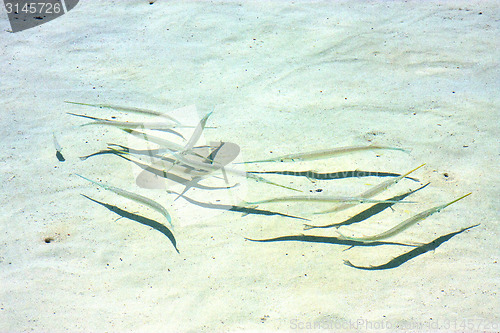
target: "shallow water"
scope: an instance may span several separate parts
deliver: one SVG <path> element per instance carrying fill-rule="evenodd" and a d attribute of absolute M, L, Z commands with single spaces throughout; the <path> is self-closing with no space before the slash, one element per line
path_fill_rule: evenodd
<path fill-rule="evenodd" d="M 0 161 L 2 211 L 0 215 L 0 331 L 153 331 L 290 330 L 312 328 L 350 331 L 391 329 L 498 331 L 498 295 L 498 148 L 498 3 L 492 2 L 278 2 L 238 3 L 233 2 L 129 1 L 90 1 L 80 2 L 72 11 L 50 22 L 18 33 L 8 33 L 9 24 L 5 13 L 0 21 L 2 34 L 0 59 L 2 103 Z M 358 266 L 381 265 L 412 248 L 390 245 L 349 247 L 325 242 L 289 241 L 260 243 L 247 240 L 303 234 L 338 238 L 336 228 L 304 230 L 304 221 L 280 216 L 257 215 L 199 207 L 160 189 L 135 184 L 142 171 L 119 157 L 104 154 L 82 161 L 78 158 L 106 148 L 107 142 L 133 147 L 141 142 L 114 127 L 80 126 L 85 120 L 67 115 L 66 111 L 100 117 L 123 116 L 119 120 L 144 121 L 145 117 L 67 104 L 67 100 L 88 103 L 114 104 L 163 111 L 193 125 L 213 110 L 199 144 L 224 141 L 235 143 L 242 149 L 235 163 L 336 147 L 371 144 L 407 148 L 411 152 L 389 151 L 362 152 L 326 159 L 286 163 L 232 164 L 235 169 L 251 171 L 315 171 L 325 173 L 358 170 L 403 173 L 425 163 L 414 175 L 422 184 L 405 179 L 374 199 L 387 199 L 431 181 L 431 185 L 407 198 L 417 204 L 397 204 L 360 223 L 342 227 L 341 232 L 355 236 L 377 234 L 418 213 L 472 192 L 470 196 L 386 241 L 428 243 L 441 236 L 481 223 L 392 270 L 364 271 L 343 265 L 345 259 Z M 81 193 L 129 212 L 162 222 L 162 214 L 87 183 L 73 174 L 80 174 L 151 198 L 164 205 L 172 216 L 179 255 L 168 238 L 153 228 L 118 215 L 82 197 Z M 298 193 L 277 186 L 229 175 L 229 184 L 240 183 L 235 189 L 211 191 L 191 189 L 185 195 L 202 202 L 232 205 Z M 303 194 L 356 196 L 388 178 L 371 177 L 318 180 L 290 176 L 258 174 L 272 182 L 302 190 Z M 319 226 L 343 221 L 369 207 L 363 204 L 336 214 L 311 215 L 329 204 L 287 203 L 260 204 L 257 208 L 307 218 Z M 208 186 L 225 186 L 221 174 L 202 183 Z M 66 161 L 57 160 L 53 132 Z M 182 129 L 187 138 L 194 129 Z"/>

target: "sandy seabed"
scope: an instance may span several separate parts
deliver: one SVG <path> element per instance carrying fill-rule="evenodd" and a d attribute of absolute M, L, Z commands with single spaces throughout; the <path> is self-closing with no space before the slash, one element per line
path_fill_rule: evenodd
<path fill-rule="evenodd" d="M 494 1 L 324 1 L 197 2 L 173 1 L 84 1 L 60 18 L 25 31 L 12 33 L 4 10 L 0 19 L 1 188 L 0 239 L 0 332 L 35 331 L 268 331 L 272 330 L 393 331 L 499 331 L 499 323 L 499 111 L 499 3 Z M 473 194 L 394 237 L 390 241 L 427 243 L 438 237 L 475 224 L 481 225 L 456 236 L 435 249 L 392 269 L 368 271 L 345 266 L 344 260 L 363 266 L 380 265 L 409 250 L 398 246 L 356 247 L 346 251 L 347 246 L 296 241 L 261 243 L 245 240 L 304 234 L 337 237 L 336 229 L 303 230 L 303 221 L 276 216 L 263 216 L 199 209 L 160 190 L 137 188 L 134 183 L 135 171 L 128 162 L 113 156 L 97 156 L 82 162 L 78 157 L 106 148 L 108 142 L 130 144 L 128 137 L 118 129 L 101 126 L 79 126 L 86 121 L 66 114 L 70 112 L 106 117 L 117 113 L 63 103 L 67 101 L 106 103 L 174 112 L 184 107 L 196 108 L 193 123 L 212 110 L 203 140 L 236 142 L 241 148 L 240 161 L 341 146 L 377 144 L 412 149 L 409 153 L 394 151 L 365 152 L 315 161 L 247 165 L 246 170 L 313 170 L 329 172 L 359 169 L 402 173 L 426 162 L 413 176 L 430 186 L 408 198 L 417 204 L 397 205 L 362 223 L 340 229 L 353 235 L 378 233 L 423 210 L 472 192 Z M 82 194 L 162 222 L 158 213 L 75 177 L 76 173 L 158 199 L 171 212 L 178 249 L 158 230 L 119 216 L 79 195 Z M 310 182 L 306 178 L 269 175 L 267 179 L 314 193 L 355 195 L 386 179 L 372 177 Z M 309 217 L 318 225 L 339 222 L 361 211 L 361 207 L 334 214 L 311 216 L 310 204 L 291 203 L 258 207 Z M 248 201 L 294 193 L 277 186 L 242 179 L 236 195 Z M 414 188 L 419 184 L 406 179 L 388 190 L 383 199 Z M 211 203 L 216 195 L 192 188 L 186 194 Z M 59 162 L 54 153 L 53 132 L 61 146 L 66 162 Z"/>

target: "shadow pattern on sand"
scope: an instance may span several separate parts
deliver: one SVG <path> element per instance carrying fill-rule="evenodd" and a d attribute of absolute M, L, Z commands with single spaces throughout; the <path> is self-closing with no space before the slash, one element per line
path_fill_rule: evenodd
<path fill-rule="evenodd" d="M 361 222 L 383 211 L 388 208 L 393 208 L 391 207 L 397 203 L 391 202 L 393 203 L 378 203 L 363 211 L 342 222 L 326 225 L 320 226 L 305 224 L 304 229 L 306 230 L 318 228 L 329 228 L 334 227 L 338 229 L 339 227 L 344 226 L 350 225 L 356 223 Z M 400 201 L 412 194 L 424 188 L 431 183 L 428 183 L 414 190 L 409 191 L 400 195 L 398 195 L 386 200 L 393 201 Z"/>
<path fill-rule="evenodd" d="M 84 197 L 98 204 L 103 206 L 109 210 L 121 216 L 121 217 L 129 219 L 150 227 L 160 232 L 166 236 L 171 242 L 178 254 L 179 252 L 176 245 L 176 240 L 173 234 L 168 227 L 156 221 L 137 214 L 131 213 L 120 208 L 116 206 L 105 203 L 94 199 L 83 194 L 80 194 Z"/>
<path fill-rule="evenodd" d="M 330 180 L 348 178 L 357 178 L 374 176 L 375 177 L 396 177 L 401 176 L 401 174 L 388 172 L 368 171 L 356 170 L 350 171 L 346 171 L 323 173 L 319 173 L 311 170 L 307 171 L 294 171 L 281 170 L 277 171 L 249 171 L 249 173 L 258 174 L 274 174 L 292 176 L 300 176 L 305 177 L 309 179 L 324 180 Z M 404 177 L 414 181 L 418 181 L 418 179 L 410 177 Z"/>
<path fill-rule="evenodd" d="M 453 237 L 465 231 L 480 225 L 476 224 L 462 229 L 458 231 L 454 232 L 441 236 L 430 242 L 426 244 L 420 246 L 408 252 L 394 258 L 385 264 L 377 266 L 357 266 L 353 264 L 348 260 L 344 260 L 344 264 L 351 267 L 364 270 L 381 270 L 390 269 L 398 267 L 406 262 L 415 258 L 427 252 L 432 251 L 439 247 L 440 245 L 449 240 Z"/>
<path fill-rule="evenodd" d="M 250 214 L 257 215 L 262 215 L 271 216 L 275 215 L 285 217 L 297 219 L 309 221 L 308 219 L 302 217 L 290 215 L 274 211 L 264 210 L 251 207 L 237 206 L 236 205 L 218 204 L 209 203 L 197 201 L 184 195 L 179 195 L 177 192 L 171 191 L 168 192 L 175 194 L 192 204 L 196 205 L 203 208 L 212 209 L 224 210 L 243 213 L 243 216 L 250 215 Z"/>
<path fill-rule="evenodd" d="M 374 242 L 367 242 L 351 240 L 344 239 L 336 237 L 321 236 L 309 235 L 305 235 L 295 235 L 283 236 L 274 238 L 266 239 L 256 239 L 244 238 L 247 240 L 257 242 L 269 242 L 290 241 L 309 242 L 316 243 L 320 243 L 340 245 L 346 245 L 351 247 L 360 246 L 366 247 L 386 245 L 394 245 L 407 246 L 414 247 L 415 245 L 393 242 L 378 241 Z"/>
<path fill-rule="evenodd" d="M 222 190 L 232 188 L 240 184 L 229 185 L 226 173 L 230 170 L 235 174 L 267 184 L 301 192 L 302 190 L 275 183 L 256 175 L 259 174 L 271 174 L 296 177 L 307 177 L 311 182 L 315 181 L 365 177 L 397 177 L 377 184 L 360 195 L 367 199 L 380 193 L 405 178 L 418 182 L 420 180 L 407 176 L 426 164 L 423 164 L 404 174 L 390 172 L 353 170 L 320 173 L 313 170 L 305 171 L 273 170 L 265 171 L 242 171 L 226 168 L 240 154 L 240 148 L 236 143 L 224 142 L 209 143 L 210 145 L 196 146 L 213 111 L 208 113 L 194 126 L 187 126 L 172 117 L 161 112 L 146 109 L 103 104 L 92 104 L 76 102 L 67 103 L 163 117 L 169 119 L 169 123 L 154 123 L 123 121 L 118 121 L 79 114 L 69 113 L 74 116 L 82 117 L 94 121 L 81 126 L 94 125 L 104 125 L 117 127 L 127 133 L 158 146 L 156 149 L 135 149 L 117 144 L 108 144 L 107 150 L 102 150 L 79 158 L 85 160 L 92 156 L 113 154 L 143 169 L 135 182 L 140 187 L 159 186 L 157 176 L 184 186 L 182 193 L 167 191 L 172 194 L 178 194 L 176 200 L 180 197 L 199 207 L 232 211 L 241 213 L 245 216 L 249 214 L 273 216 L 273 215 L 310 221 L 304 218 L 269 210 L 258 209 L 254 206 L 244 206 L 199 202 L 183 195 L 191 188 L 205 190 Z M 430 208 L 407 219 L 390 229 L 377 235 L 361 237 L 331 237 L 299 234 L 266 239 L 244 239 L 256 242 L 296 241 L 339 245 L 369 247 L 384 245 L 409 246 L 414 249 L 380 266 L 356 266 L 347 260 L 343 262 L 350 267 L 367 270 L 380 270 L 394 268 L 422 254 L 435 249 L 456 235 L 476 226 L 476 225 L 442 236 L 427 244 L 409 244 L 385 241 L 381 241 L 392 236 L 471 194 L 470 193 L 446 204 Z M 336 147 L 313 151 L 287 154 L 280 157 L 234 163 L 236 164 L 307 161 L 332 157 L 348 153 L 383 149 L 388 150 L 408 152 L 406 148 L 371 145 L 365 146 Z M 391 198 L 387 202 L 378 203 L 342 222 L 323 225 L 304 224 L 304 229 L 339 227 L 354 224 L 368 219 L 380 213 L 410 195 L 428 186 L 429 183 Z M 167 236 L 177 251 L 176 241 L 170 229 L 156 221 L 124 210 L 113 205 L 98 201 L 82 194 L 86 198 L 121 216 L 151 227 Z M 149 199 L 121 189 L 93 182 L 118 194 L 147 205 L 164 213 L 170 223 L 170 216 L 160 204 Z M 200 184 L 202 180 L 213 176 L 220 171 L 227 186 L 213 187 Z M 175 135 L 185 141 L 181 144 L 144 132 L 143 129 L 158 130 Z M 195 128 L 187 142 L 182 134 L 172 128 L 189 127 Z M 331 213 L 354 206 L 356 204 L 344 204 L 316 214 Z M 60 161 L 65 160 L 60 153 L 62 148 L 57 141 L 54 133 L 54 144 Z M 140 155 L 149 157 L 147 164 Z M 262 202 L 272 202 L 271 198 Z"/>

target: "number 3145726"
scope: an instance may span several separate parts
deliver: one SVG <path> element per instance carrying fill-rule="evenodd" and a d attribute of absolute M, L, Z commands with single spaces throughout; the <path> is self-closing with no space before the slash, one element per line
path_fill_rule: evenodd
<path fill-rule="evenodd" d="M 42 14 L 57 14 L 62 11 L 61 4 L 59 3 L 30 2 L 32 3 L 26 3 L 22 4 L 16 3 L 5 3 L 7 13 L 29 13 L 33 14 L 37 13 Z"/>

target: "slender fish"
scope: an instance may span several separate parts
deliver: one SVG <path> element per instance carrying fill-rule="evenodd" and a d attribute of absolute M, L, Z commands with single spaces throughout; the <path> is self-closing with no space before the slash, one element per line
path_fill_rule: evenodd
<path fill-rule="evenodd" d="M 384 191 L 390 187 L 394 185 L 413 172 L 425 165 L 424 163 L 418 167 L 402 175 L 395 178 L 390 179 L 379 184 L 360 194 L 359 197 L 364 198 L 370 198 Z M 356 203 L 345 203 L 347 204 L 340 205 L 328 210 L 319 212 L 313 214 L 323 214 L 327 213 L 336 212 L 347 209 L 356 205 Z"/>
<path fill-rule="evenodd" d="M 145 114 L 154 116 L 158 116 L 172 121 L 178 124 L 180 124 L 180 122 L 174 118 L 170 116 L 160 112 L 146 109 L 131 107 L 127 107 L 114 105 L 104 104 L 93 104 L 81 103 L 77 102 L 65 101 L 65 103 L 95 107 L 101 108 L 105 108 L 134 113 Z"/>
<path fill-rule="evenodd" d="M 358 266 L 353 264 L 348 260 L 344 260 L 344 264 L 351 267 L 364 270 L 381 270 L 390 269 L 398 267 L 406 262 L 415 258 L 427 252 L 436 250 L 440 245 L 449 240 L 453 237 L 465 231 L 478 226 L 480 224 L 476 224 L 448 234 L 442 236 L 430 242 L 431 243 L 424 244 L 410 251 L 399 256 L 394 258 L 385 264 L 380 265 L 376 266 Z M 364 243 L 367 244 L 374 244 L 372 243 Z"/>
<path fill-rule="evenodd" d="M 57 140 L 54 131 L 53 134 L 53 140 L 54 146 L 56 150 L 56 155 L 57 159 L 61 162 L 64 162 L 65 160 L 64 156 L 62 154 L 62 149 L 63 149 Z"/>
<path fill-rule="evenodd" d="M 446 204 L 434 207 L 418 214 L 408 219 L 388 230 L 379 234 L 371 236 L 361 237 L 351 237 L 345 236 L 341 234 L 342 238 L 347 240 L 351 240 L 369 242 L 377 241 L 391 237 L 403 231 L 413 225 L 423 220 L 431 215 L 439 212 L 450 205 L 470 195 L 472 193 L 469 193 Z"/>
<path fill-rule="evenodd" d="M 190 151 L 194 146 L 201 136 L 208 120 L 208 119 L 212 113 L 213 112 L 210 112 L 204 116 L 200 121 L 196 127 L 192 135 L 189 140 L 186 144 L 183 150 L 184 151 Z"/>
<path fill-rule="evenodd" d="M 241 162 L 243 164 L 257 163 L 276 162 L 281 162 L 313 160 L 322 159 L 328 158 L 355 152 L 370 150 L 395 150 L 407 152 L 406 149 L 394 147 L 373 145 L 367 146 L 355 146 L 341 147 L 321 150 L 309 152 L 290 154 L 285 155 L 278 157 L 260 160 Z"/>
<path fill-rule="evenodd" d="M 349 171 L 344 171 L 321 173 L 317 172 L 313 170 L 303 171 L 295 171 L 281 170 L 279 171 L 248 171 L 249 173 L 256 174 L 273 174 L 293 176 L 301 176 L 305 177 L 309 179 L 326 180 L 330 180 L 348 178 L 353 178 L 368 177 L 372 176 L 377 177 L 396 177 L 401 176 L 401 174 L 388 172 L 368 171 L 357 170 Z M 409 177 L 405 177 L 414 181 L 418 181 L 417 179 Z"/>
<path fill-rule="evenodd" d="M 294 216 L 278 212 L 266 210 L 257 209 L 256 207 L 246 207 L 234 205 L 222 204 L 216 204 L 197 201 L 193 199 L 186 196 L 173 191 L 166 191 L 181 197 L 192 204 L 205 208 L 213 209 L 217 209 L 237 212 L 241 212 L 245 216 L 249 214 L 264 215 L 275 215 L 297 219 L 305 220 L 309 221 L 308 219 L 296 216 Z"/>
<path fill-rule="evenodd" d="M 98 204 L 103 206 L 109 210 L 121 216 L 121 217 L 130 219 L 157 230 L 166 236 L 171 242 L 178 254 L 179 252 L 177 245 L 176 240 L 173 234 L 170 229 L 163 224 L 156 221 L 143 216 L 132 213 L 122 209 L 116 206 L 101 202 L 85 195 L 81 194 L 84 197 Z"/>
<path fill-rule="evenodd" d="M 304 201 L 308 202 L 312 201 L 319 202 L 343 202 L 366 203 L 415 203 L 410 201 L 380 200 L 372 199 L 360 197 L 345 197 L 323 196 L 289 196 L 285 197 L 280 197 L 263 200 L 251 202 L 245 202 L 250 205 L 255 204 L 270 203 L 277 202 L 300 201 Z"/>
<path fill-rule="evenodd" d="M 163 206 L 156 202 L 148 198 L 141 195 L 124 190 L 113 186 L 96 182 L 78 174 L 76 175 L 88 181 L 105 189 L 115 193 L 126 198 L 146 205 L 164 215 L 168 222 L 173 228 L 171 217 L 167 210 Z"/>
<path fill-rule="evenodd" d="M 173 152 L 180 151 L 183 149 L 183 146 L 162 138 L 151 135 L 144 132 L 133 130 L 135 129 L 130 129 L 122 128 L 123 131 L 146 141 L 152 142 L 161 146 L 164 148 L 168 149 Z"/>
<path fill-rule="evenodd" d="M 157 130 L 171 133 L 184 139 L 182 134 L 173 130 L 173 128 L 189 128 L 193 126 L 188 126 L 180 125 L 173 123 L 143 122 L 118 121 L 107 119 L 89 116 L 67 112 L 67 114 L 84 118 L 90 119 L 95 121 L 88 123 L 84 124 L 81 126 L 98 125 L 107 125 L 116 127 L 124 129 L 134 129 L 138 128 L 143 129 Z"/>
<path fill-rule="evenodd" d="M 373 216 L 394 205 L 395 204 L 390 202 L 388 203 L 380 203 L 376 204 L 365 210 L 357 214 L 342 222 L 319 226 L 317 225 L 304 224 L 304 230 L 308 230 L 316 228 L 329 228 L 333 227 L 338 228 L 342 226 L 349 225 L 363 221 Z M 407 192 L 393 197 L 386 200 L 399 202 L 408 196 L 424 188 L 430 184 L 430 182 L 418 188 Z"/>

